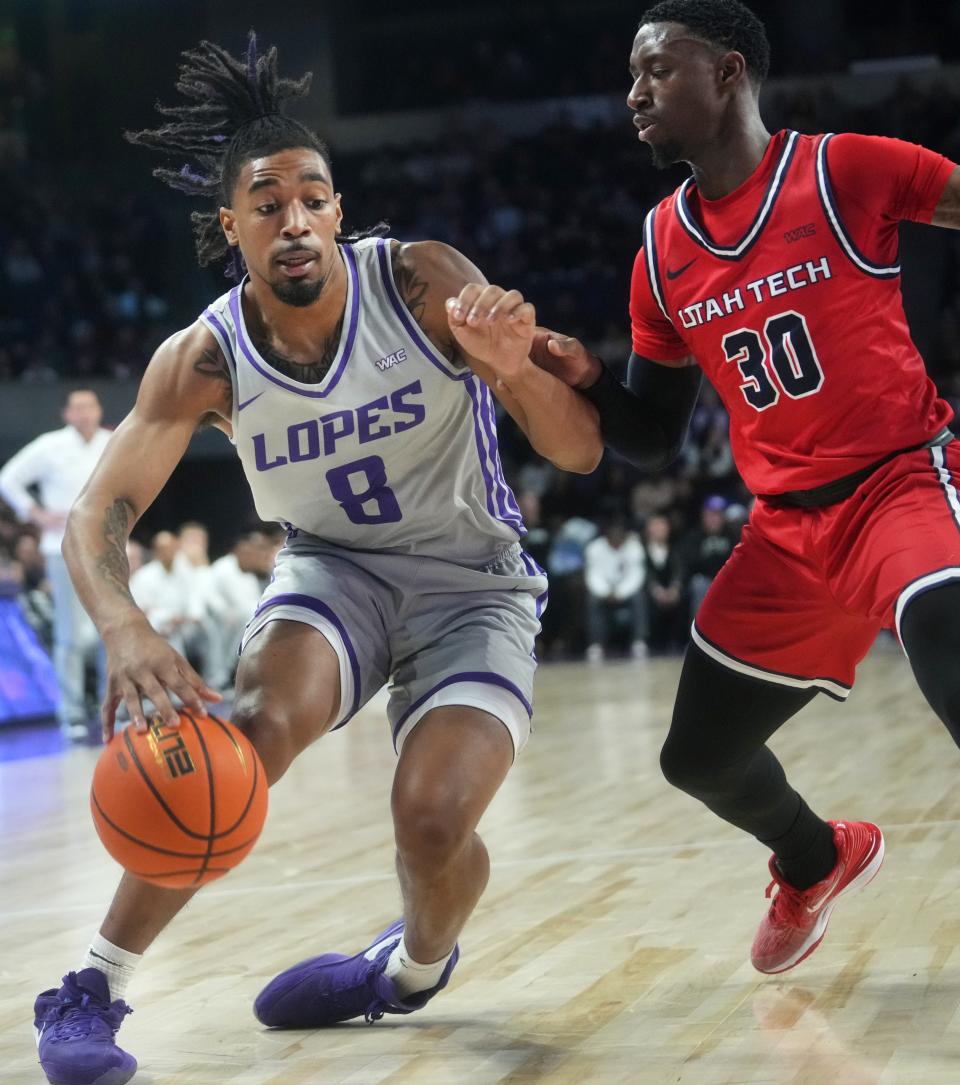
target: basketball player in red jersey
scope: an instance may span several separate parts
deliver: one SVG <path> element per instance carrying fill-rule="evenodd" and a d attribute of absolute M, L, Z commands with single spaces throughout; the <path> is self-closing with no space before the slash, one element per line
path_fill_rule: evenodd
<path fill-rule="evenodd" d="M 640 467 L 662 468 L 680 448 L 703 374 L 716 387 L 729 413 L 735 462 L 757 501 L 740 543 L 715 581 L 695 621 L 661 764 L 668 780 L 771 848 L 772 902 L 753 943 L 752 962 L 761 972 L 785 972 L 817 949 L 837 899 L 871 881 L 883 859 L 883 835 L 872 823 L 821 820 L 789 785 L 766 741 L 820 691 L 842 701 L 851 689 L 855 670 L 881 628 L 895 628 L 923 692 L 952 735 L 960 743 L 960 676 L 954 659 L 960 638 L 960 455 L 947 427 L 953 412 L 937 394 L 909 334 L 900 295 L 897 224 L 904 219 L 960 228 L 960 171 L 938 154 L 906 142 L 851 134 L 807 136 L 766 130 L 757 103 L 770 52 L 762 23 L 737 0 L 668 0 L 646 11 L 632 46 L 629 107 L 657 166 L 688 162 L 693 175 L 648 213 L 630 291 L 633 343 L 626 388 L 576 341 L 551 334 L 540 341 L 541 361 L 597 405 L 606 443 Z"/>

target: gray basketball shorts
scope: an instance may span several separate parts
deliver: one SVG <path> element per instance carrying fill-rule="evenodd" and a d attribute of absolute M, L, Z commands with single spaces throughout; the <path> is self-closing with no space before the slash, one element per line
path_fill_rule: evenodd
<path fill-rule="evenodd" d="M 336 651 L 340 666 L 340 712 L 334 727 L 343 726 L 381 688 L 389 682 L 388 718 L 398 754 L 406 737 L 429 710 L 442 705 L 463 705 L 482 709 L 502 721 L 510 733 L 516 756 L 529 738 L 536 659 L 533 648 L 547 596 L 547 576 L 517 544 L 504 548 L 481 570 L 430 557 L 351 550 L 331 546 L 302 531 L 288 541 L 278 556 L 274 577 L 244 633 L 240 653 L 269 622 L 282 619 L 304 623 L 319 631 Z"/>

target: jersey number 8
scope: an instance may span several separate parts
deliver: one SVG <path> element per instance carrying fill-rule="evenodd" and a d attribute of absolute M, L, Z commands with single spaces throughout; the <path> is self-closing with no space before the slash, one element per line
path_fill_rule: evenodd
<path fill-rule="evenodd" d="M 395 494 L 386 484 L 386 471 L 384 461 L 378 456 L 371 456 L 328 470 L 325 475 L 331 492 L 353 524 L 367 525 L 399 522 L 403 517 Z"/>

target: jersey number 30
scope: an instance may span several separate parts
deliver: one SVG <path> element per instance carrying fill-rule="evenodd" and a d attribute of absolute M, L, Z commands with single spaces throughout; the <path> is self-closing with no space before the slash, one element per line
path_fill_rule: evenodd
<path fill-rule="evenodd" d="M 781 391 L 794 400 L 818 393 L 823 383 L 824 375 L 804 318 L 800 313 L 789 311 L 767 319 L 763 329 L 763 337 L 754 329 L 743 329 L 727 334 L 722 341 L 726 361 L 736 363 L 744 380 L 740 387 L 746 401 L 757 411 L 763 411 L 780 401 Z"/>

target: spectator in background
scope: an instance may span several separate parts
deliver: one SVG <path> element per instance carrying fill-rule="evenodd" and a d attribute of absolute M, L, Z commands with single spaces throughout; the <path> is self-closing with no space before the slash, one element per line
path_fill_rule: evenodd
<path fill-rule="evenodd" d="M 37 529 L 31 526 L 20 531 L 14 542 L 13 557 L 21 569 L 20 604 L 24 616 L 46 651 L 53 654 L 53 606 L 46 574 L 44 557 L 39 548 L 39 537 Z"/>
<path fill-rule="evenodd" d="M 160 531 L 154 535 L 151 541 L 151 560 L 142 565 L 130 578 L 131 593 L 155 630 L 168 639 L 185 623 L 189 604 L 190 577 L 184 565 L 178 562 L 179 540 L 171 531 Z"/>
<path fill-rule="evenodd" d="M 151 543 L 153 558 L 130 576 L 130 591 L 136 603 L 145 614 L 152 627 L 186 658 L 204 673 L 208 672 L 215 653 L 204 624 L 206 599 L 197 589 L 193 568 L 189 561 L 177 560 L 180 555 L 179 537 L 169 531 L 161 531 L 154 536 Z"/>
<path fill-rule="evenodd" d="M 731 553 L 735 542 L 726 519 L 727 502 L 722 496 L 712 495 L 705 500 L 701 510 L 700 525 L 689 532 L 684 541 L 683 556 L 684 571 L 687 581 L 690 621 L 695 617 L 710 585 Z"/>
<path fill-rule="evenodd" d="M 725 520 L 734 545 L 739 541 L 742 532 L 749 519 L 750 511 L 747 506 L 738 502 L 730 502 L 725 511 Z"/>
<path fill-rule="evenodd" d="M 207 528 L 199 521 L 188 521 L 181 524 L 177 532 L 177 541 L 178 545 L 175 560 L 178 569 L 192 584 L 191 590 L 197 597 L 199 610 L 204 610 L 208 590 L 211 567 L 209 552 L 209 534 Z"/>
<path fill-rule="evenodd" d="M 211 567 L 206 592 L 206 609 L 211 626 L 214 652 L 209 673 L 203 674 L 209 684 L 219 691 L 226 691 L 231 687 L 237 663 L 240 643 L 244 629 L 256 610 L 260 597 L 271 576 L 278 546 L 270 533 L 259 529 L 246 532 L 236 542 L 231 552 L 215 561 Z"/>
<path fill-rule="evenodd" d="M 0 547 L 0 600 L 13 599 L 17 597 L 22 590 L 23 582 L 23 570 L 6 548 Z"/>
<path fill-rule="evenodd" d="M 190 592 L 194 611 L 197 615 L 198 628 L 191 633 L 193 643 L 189 645 L 196 661 L 202 661 L 204 678 L 218 689 L 224 688 L 220 665 L 221 655 L 219 630 L 211 614 L 208 601 L 212 568 L 209 555 L 209 533 L 205 525 L 197 521 L 188 521 L 181 524 L 177 532 L 177 552 L 175 558 L 177 570 L 190 584 Z"/>
<path fill-rule="evenodd" d="M 96 394 L 87 388 L 69 392 L 63 411 L 64 427 L 39 436 L 16 453 L 0 471 L 0 495 L 9 503 L 22 521 L 37 524 L 42 530 L 40 549 L 44 558 L 53 600 L 53 656 L 60 689 L 57 717 L 62 731 L 72 740 L 86 740 L 89 734 L 88 722 L 98 713 L 94 705 L 87 706 L 85 695 L 85 659 L 96 652 L 98 667 L 98 687 L 101 698 L 106 687 L 105 659 L 95 629 L 76 595 L 60 551 L 68 511 L 98 462 L 112 433 L 101 426 L 102 410 Z M 37 489 L 38 500 L 31 494 L 30 487 Z"/>
<path fill-rule="evenodd" d="M 586 613 L 588 644 L 585 657 L 591 662 L 601 662 L 605 657 L 612 624 L 621 622 L 628 630 L 632 658 L 639 659 L 645 657 L 647 650 L 647 608 L 644 588 L 646 573 L 644 549 L 637 535 L 627 530 L 623 520 L 615 519 L 609 522 L 601 536 L 592 540 L 585 548 Z"/>
<path fill-rule="evenodd" d="M 649 630 L 648 645 L 652 652 L 669 652 L 679 649 L 686 640 L 687 627 L 680 556 L 671 539 L 671 523 L 667 516 L 659 514 L 650 517 L 644 529 L 643 535 L 646 566 L 646 586 Z"/>
<path fill-rule="evenodd" d="M 550 541 L 546 564 L 550 582 L 550 603 L 542 617 L 542 637 L 553 657 L 560 657 L 582 650 L 582 616 L 584 605 L 584 551 L 586 546 L 597 534 L 597 527 L 592 521 L 580 516 L 573 516 L 565 520 L 557 514 L 551 518 L 548 528 Z"/>
<path fill-rule="evenodd" d="M 179 545 L 177 560 L 184 563 L 194 570 L 203 570 L 210 568 L 209 545 L 209 534 L 207 528 L 201 523 L 197 521 L 187 521 L 181 525 L 177 533 Z"/>
<path fill-rule="evenodd" d="M 43 555 L 40 550 L 38 530 L 31 526 L 20 531 L 15 540 L 13 550 L 13 557 L 21 565 L 23 572 L 23 582 L 26 590 L 35 590 L 40 589 L 46 584 L 46 564 Z"/>

